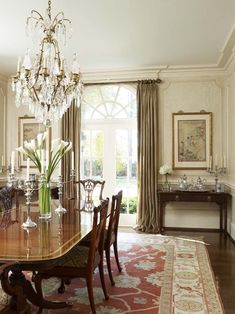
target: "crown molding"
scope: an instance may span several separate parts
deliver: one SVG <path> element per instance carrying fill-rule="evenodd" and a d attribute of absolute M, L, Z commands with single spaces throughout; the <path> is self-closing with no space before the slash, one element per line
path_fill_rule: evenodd
<path fill-rule="evenodd" d="M 227 65 L 230 61 L 231 55 L 233 54 L 233 50 L 235 45 L 235 23 L 232 27 L 232 28 L 226 39 L 219 58 L 217 63 L 217 67 L 224 68 L 226 68 Z"/>

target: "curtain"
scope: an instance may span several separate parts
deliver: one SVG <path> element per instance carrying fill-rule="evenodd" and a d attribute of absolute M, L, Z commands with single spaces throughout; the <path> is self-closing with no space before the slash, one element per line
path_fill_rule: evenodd
<path fill-rule="evenodd" d="M 78 108 L 74 102 L 73 102 L 67 111 L 62 118 L 62 139 L 66 141 L 72 141 L 73 146 L 72 151 L 74 151 L 75 176 L 76 174 L 75 180 L 79 180 L 80 168 L 80 144 L 81 122 L 81 107 Z M 65 182 L 70 180 L 71 168 L 71 153 L 67 153 L 63 158 L 62 163 L 62 175 Z M 65 197 L 73 197 L 73 188 L 72 184 L 65 184 L 64 189 L 64 193 Z"/>
<path fill-rule="evenodd" d="M 138 143 L 138 202 L 137 219 L 138 229 L 145 232 L 155 233 L 159 232 L 159 219 L 157 199 L 158 169 L 158 83 L 154 80 L 149 80 L 147 81 L 142 81 L 138 82 L 137 91 L 137 121 Z"/>

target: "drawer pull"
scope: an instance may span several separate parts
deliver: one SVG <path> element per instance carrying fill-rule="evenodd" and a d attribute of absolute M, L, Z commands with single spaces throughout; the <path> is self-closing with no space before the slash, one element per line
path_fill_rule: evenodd
<path fill-rule="evenodd" d="M 176 201 L 180 200 L 179 199 L 179 195 L 176 195 L 175 198 Z"/>
<path fill-rule="evenodd" d="M 207 198 L 208 201 L 211 201 L 211 197 L 210 194 Z"/>

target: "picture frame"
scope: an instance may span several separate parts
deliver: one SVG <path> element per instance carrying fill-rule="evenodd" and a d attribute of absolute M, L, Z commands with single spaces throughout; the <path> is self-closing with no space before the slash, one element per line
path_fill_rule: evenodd
<path fill-rule="evenodd" d="M 212 154 L 212 112 L 180 112 L 178 113 L 173 113 L 172 118 L 173 146 L 173 169 L 191 169 L 189 170 L 198 169 L 207 169 L 209 162 L 210 157 Z"/>
<path fill-rule="evenodd" d="M 41 123 L 37 121 L 34 117 L 26 116 L 22 116 L 24 117 L 19 117 L 18 122 L 18 147 L 23 146 L 25 141 L 29 141 L 36 138 L 38 134 L 46 131 L 46 127 Z M 24 168 L 26 167 L 27 159 L 20 151 L 18 156 L 19 160 L 19 166 L 20 168 Z M 30 160 L 30 167 L 35 167 L 35 165 Z"/>

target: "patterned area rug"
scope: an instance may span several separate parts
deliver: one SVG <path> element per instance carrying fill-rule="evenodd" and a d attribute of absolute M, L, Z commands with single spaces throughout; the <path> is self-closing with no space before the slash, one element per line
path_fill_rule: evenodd
<path fill-rule="evenodd" d="M 157 235 L 125 233 L 119 233 L 119 253 L 123 271 L 119 274 L 112 256 L 112 266 L 114 278 L 116 285 L 112 288 L 106 271 L 106 285 L 110 297 L 108 301 L 103 300 L 103 292 L 100 284 L 98 270 L 94 276 L 94 294 L 97 311 L 97 314 L 119 314 L 123 313 L 164 314 L 219 314 L 224 313 L 223 306 L 217 290 L 206 247 L 200 240 L 172 237 Z M 71 285 L 66 286 L 66 292 L 60 296 L 57 292 L 59 281 L 55 278 L 44 281 L 44 293 L 47 299 L 57 301 L 68 300 L 74 303 L 72 308 L 57 310 L 44 310 L 43 313 L 82 313 L 84 314 L 91 313 L 90 308 L 85 281 L 81 279 L 77 279 L 72 281 Z"/>

